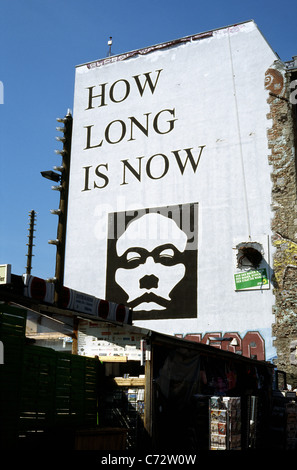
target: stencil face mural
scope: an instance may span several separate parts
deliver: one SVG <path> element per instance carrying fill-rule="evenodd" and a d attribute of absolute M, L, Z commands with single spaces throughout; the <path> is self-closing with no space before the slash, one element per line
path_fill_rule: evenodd
<path fill-rule="evenodd" d="M 116 302 L 123 303 L 133 310 L 133 319 L 168 318 L 191 317 L 197 315 L 196 307 L 197 277 L 197 204 L 148 209 L 131 213 L 124 213 L 110 214 L 109 225 L 107 282 L 107 298 L 113 298 Z M 120 232 L 119 237 L 111 237 L 116 232 Z"/>

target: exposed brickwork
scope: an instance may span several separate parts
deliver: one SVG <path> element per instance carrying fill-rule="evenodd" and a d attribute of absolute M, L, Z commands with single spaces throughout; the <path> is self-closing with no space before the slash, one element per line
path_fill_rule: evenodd
<path fill-rule="evenodd" d="M 276 363 L 279 369 L 286 371 L 288 383 L 295 387 L 297 386 L 297 363 L 294 350 L 297 339 L 297 200 L 295 140 L 296 133 L 293 107 L 289 99 L 290 90 L 289 86 L 292 78 L 280 62 L 276 62 L 271 69 L 266 72 L 265 85 L 269 93 L 268 102 L 271 111 L 266 117 L 271 120 L 271 126 L 268 132 L 269 150 L 270 148 L 269 162 L 272 166 L 272 208 L 274 212 L 274 216 L 271 222 L 274 249 L 273 258 L 275 306 L 274 308 L 275 320 L 273 327 L 274 342 L 277 352 L 277 359 Z"/>

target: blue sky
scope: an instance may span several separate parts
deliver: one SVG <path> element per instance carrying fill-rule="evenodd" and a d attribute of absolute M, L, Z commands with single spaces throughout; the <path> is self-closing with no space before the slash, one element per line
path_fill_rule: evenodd
<path fill-rule="evenodd" d="M 61 163 L 54 151 L 61 146 L 54 138 L 58 135 L 56 118 L 65 116 L 68 108 L 73 109 L 73 98 L 75 65 L 106 57 L 108 53 L 108 38 L 113 37 L 112 54 L 118 54 L 201 32 L 210 30 L 253 19 L 272 48 L 284 62 L 297 55 L 297 38 L 296 29 L 297 5 L 295 0 L 262 0 L 243 2 L 232 0 L 206 2 L 199 0 L 124 0 L 58 0 L 0 0 L 0 80 L 4 87 L 4 102 L 0 107 L 0 264 L 12 264 L 12 273 L 22 275 L 25 271 L 28 236 L 28 215 L 31 210 L 37 211 L 34 254 L 32 274 L 44 278 L 53 277 L 55 269 L 55 247 L 48 244 L 49 239 L 56 238 L 57 216 L 50 214 L 50 209 L 59 208 L 59 195 L 51 189 L 51 183 L 40 176 L 40 172 Z"/>

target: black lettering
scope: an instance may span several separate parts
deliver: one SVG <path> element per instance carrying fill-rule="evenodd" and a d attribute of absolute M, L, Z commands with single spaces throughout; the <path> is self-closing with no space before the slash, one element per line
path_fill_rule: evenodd
<path fill-rule="evenodd" d="M 200 146 L 200 151 L 197 162 L 196 163 L 191 152 L 192 148 L 184 149 L 187 155 L 186 159 L 184 163 L 183 164 L 179 155 L 180 150 L 178 150 L 172 151 L 175 157 L 179 167 L 181 173 L 183 176 L 188 160 L 189 160 L 193 169 L 194 173 L 196 172 L 203 150 L 205 146 L 204 144 L 204 146 Z"/>
<path fill-rule="evenodd" d="M 101 167 L 105 167 L 107 171 L 108 169 L 108 164 L 100 164 L 96 167 L 95 172 L 96 176 L 97 176 L 103 179 L 104 180 L 104 184 L 100 186 L 96 184 L 95 180 L 94 183 L 94 188 L 98 188 L 102 189 L 107 186 L 107 185 L 109 182 L 109 178 L 104 174 L 99 171 L 100 166 Z"/>
<path fill-rule="evenodd" d="M 169 167 L 169 161 L 166 155 L 162 154 L 156 154 L 152 156 L 151 156 L 148 161 L 146 167 L 146 171 L 148 176 L 152 179 L 160 179 L 164 177 L 168 171 Z M 158 176 L 153 176 L 151 172 L 151 163 L 154 158 L 158 156 L 160 156 L 163 158 L 164 164 L 164 168 L 163 173 Z"/>
<path fill-rule="evenodd" d="M 174 127 L 174 123 L 177 119 L 167 121 L 165 121 L 170 123 L 169 129 L 165 131 L 162 132 L 159 128 L 159 123 L 158 123 L 160 115 L 165 112 L 168 112 L 174 116 L 175 116 L 175 109 L 169 110 L 171 109 L 164 109 L 166 110 L 162 110 L 158 113 L 156 115 L 153 121 L 153 127 L 156 133 L 157 132 L 159 134 L 166 134 L 172 131 Z"/>
<path fill-rule="evenodd" d="M 123 164 L 123 181 L 121 184 L 121 185 L 128 184 L 125 179 L 126 175 L 126 171 L 125 173 L 126 167 L 127 167 L 133 175 L 137 178 L 140 183 L 141 179 L 141 160 L 145 157 L 141 156 L 143 157 L 137 157 L 137 158 L 139 161 L 139 165 L 138 172 L 132 167 L 128 161 L 128 159 L 126 160 L 122 160 Z"/>
<path fill-rule="evenodd" d="M 96 145 L 91 145 L 91 128 L 94 126 L 92 125 L 89 126 L 85 126 L 83 127 L 87 129 L 87 133 L 86 146 L 84 149 L 85 150 L 93 148 L 100 147 L 102 146 L 103 140 L 98 144 Z"/>
<path fill-rule="evenodd" d="M 91 189 L 90 187 L 89 189 L 89 174 L 91 166 L 86 166 L 88 167 L 83 167 L 83 168 L 85 171 L 85 182 L 84 189 L 81 191 L 87 191 Z"/>
<path fill-rule="evenodd" d="M 124 79 L 121 79 L 115 82 L 114 82 L 110 89 L 110 93 L 109 93 L 111 101 L 116 102 L 114 103 L 119 103 L 123 101 L 129 96 L 130 92 L 130 85 L 128 81 Z M 125 85 L 125 92 L 122 98 L 116 100 L 114 96 L 114 89 L 116 85 L 117 84 L 121 82 L 123 82 Z"/>
<path fill-rule="evenodd" d="M 125 123 L 121 120 L 115 120 L 111 122 L 110 122 L 106 128 L 105 133 L 105 138 L 108 143 L 113 144 L 119 143 L 124 137 L 126 133 L 126 127 Z M 114 123 L 120 123 L 121 129 L 121 134 L 118 140 L 112 141 L 109 134 L 110 128 Z"/>
<path fill-rule="evenodd" d="M 142 85 L 139 79 L 140 75 L 133 76 L 134 79 L 138 88 L 139 92 L 141 96 L 141 98 L 143 94 L 147 84 L 148 84 L 150 89 L 152 93 L 153 94 L 156 88 L 159 77 L 162 70 L 161 68 L 160 70 L 156 70 L 157 74 L 157 77 L 154 84 L 153 83 L 150 76 L 151 72 L 150 72 L 143 74 L 145 77 L 144 85 Z"/>
<path fill-rule="evenodd" d="M 87 110 L 92 109 L 94 108 L 93 103 L 93 99 L 96 98 L 101 98 L 101 104 L 97 107 L 106 106 L 105 99 L 105 88 L 107 84 L 108 83 L 105 83 L 103 84 L 98 85 L 101 86 L 102 93 L 97 95 L 93 95 L 93 88 L 95 88 L 95 86 L 90 87 L 86 88 L 89 92 L 88 103 L 88 107 L 85 109 Z"/>
<path fill-rule="evenodd" d="M 129 118 L 131 122 L 131 130 L 130 137 L 129 141 L 134 140 L 136 139 L 134 138 L 133 137 L 133 122 L 148 138 L 148 125 L 149 123 L 148 118 L 151 113 L 147 113 L 143 115 L 146 116 L 146 127 L 145 127 L 134 117 L 129 117 Z"/>

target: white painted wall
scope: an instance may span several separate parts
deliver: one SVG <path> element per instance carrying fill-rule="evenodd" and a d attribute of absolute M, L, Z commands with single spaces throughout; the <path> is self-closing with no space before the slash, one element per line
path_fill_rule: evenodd
<path fill-rule="evenodd" d="M 264 83 L 265 72 L 277 58 L 253 21 L 212 32 L 212 37 L 180 43 L 163 49 L 157 47 L 150 53 L 133 55 L 125 60 L 120 56 L 103 65 L 96 63 L 78 66 L 76 72 L 74 106 L 74 118 L 65 273 L 65 286 L 105 299 L 107 236 L 107 213 L 194 202 L 199 203 L 198 264 L 198 318 L 167 319 L 136 321 L 136 325 L 170 334 L 180 334 L 214 332 L 237 332 L 243 337 L 246 331 L 259 331 L 265 340 L 266 358 L 274 356 L 271 333 L 273 297 L 272 288 L 237 293 L 234 288 L 234 275 L 236 268 L 233 249 L 238 241 L 263 241 L 265 262 L 271 265 L 270 222 L 272 218 L 270 168 L 268 164 L 267 129 L 270 124 L 266 117 L 269 111 Z M 165 109 L 174 110 L 176 120 L 170 133 L 159 135 L 150 128 L 148 137 L 139 131 L 135 131 L 135 140 L 129 142 L 128 135 L 116 144 L 107 144 L 103 133 L 110 122 L 122 120 L 129 127 L 129 116 L 134 116 L 144 123 L 144 113 L 151 113 L 150 117 Z M 94 95 L 103 90 L 98 85 L 106 83 L 106 92 L 118 79 L 114 89 L 114 97 L 117 101 L 124 96 L 126 79 L 131 86 L 129 96 L 121 102 L 111 102 L 106 96 L 106 105 L 88 110 L 88 87 L 94 86 Z M 192 148 L 197 157 L 199 146 L 204 146 L 196 173 L 188 166 L 182 176 L 172 153 L 173 150 Z M 169 170 L 163 178 L 153 180 L 145 174 L 144 167 L 150 156 L 160 153 L 168 156 Z M 153 82 L 161 70 L 154 94 L 146 86 L 142 98 L 132 77 L 151 72 Z M 137 169 L 140 155 L 144 166 L 140 183 L 130 172 L 125 173 L 127 184 L 123 184 L 123 160 L 127 159 Z M 164 158 L 154 158 L 151 170 L 154 175 L 161 175 L 164 168 Z M 94 170 L 100 164 L 100 169 L 110 180 L 104 188 L 94 188 L 94 181 L 101 186 L 107 181 L 95 175 Z M 104 139 L 100 147 L 86 149 L 87 126 L 91 126 L 91 145 L 97 145 Z M 114 122 L 109 129 L 119 132 L 120 124 Z M 115 141 L 121 134 L 116 133 L 109 136 Z M 94 106 L 100 104 L 100 98 L 93 98 Z M 173 117 L 164 112 L 162 117 Z"/>

